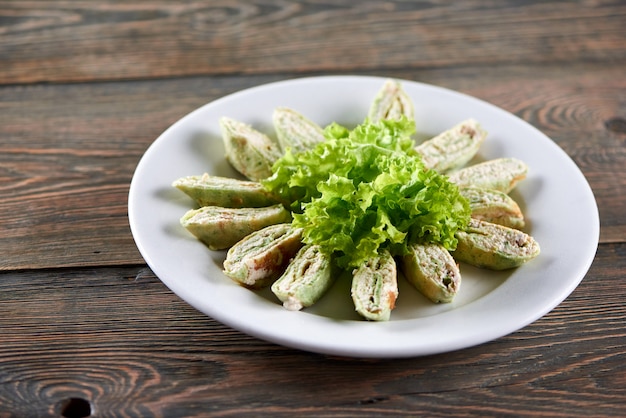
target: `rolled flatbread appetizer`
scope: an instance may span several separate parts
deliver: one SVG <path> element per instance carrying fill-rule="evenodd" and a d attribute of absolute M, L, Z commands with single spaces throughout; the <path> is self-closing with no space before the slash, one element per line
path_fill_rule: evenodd
<path fill-rule="evenodd" d="M 309 150 L 325 140 L 323 129 L 318 125 L 296 111 L 285 107 L 279 107 L 274 110 L 273 117 L 273 123 L 278 141 L 283 151 L 289 148 L 293 153 L 297 153 Z"/>
<path fill-rule="evenodd" d="M 286 270 L 282 276 L 272 284 L 271 288 L 272 292 L 276 295 L 286 309 L 291 310 L 298 310 L 312 305 L 318 301 L 334 283 L 334 278 L 331 256 L 321 251 L 319 245 L 306 245 L 300 249 L 294 258 L 289 264 Z"/>
<path fill-rule="evenodd" d="M 395 261 L 388 251 L 384 251 L 379 255 L 371 259 L 353 272 L 353 276 L 351 288 L 351 296 L 357 313 L 368 320 L 375 321 L 385 321 L 389 320 L 391 312 L 395 306 L 395 302 L 398 296 L 397 277 L 397 270 Z"/>
<path fill-rule="evenodd" d="M 421 155 L 423 163 L 429 168 L 441 173 L 463 166 L 474 157 L 487 135 L 487 132 L 481 128 L 477 121 L 469 119 L 416 146 L 415 150 Z"/>
<path fill-rule="evenodd" d="M 447 303 L 452 302 L 461 285 L 461 275 L 457 263 L 449 252 L 443 246 L 436 244 L 413 244 L 410 248 L 410 253 L 402 257 L 400 264 L 404 275 L 409 282 L 421 293 L 433 302 L 438 303 Z"/>
<path fill-rule="evenodd" d="M 393 120 L 397 120 L 404 116 L 410 119 L 414 119 L 414 105 L 411 99 L 403 89 L 400 81 L 389 79 L 384 82 L 382 87 L 378 92 L 370 106 L 368 117 L 370 121 L 374 123 L 386 119 Z"/>
<path fill-rule="evenodd" d="M 515 200 L 505 193 L 495 190 L 485 189 L 473 187 L 460 188 L 460 194 L 469 201 L 472 219 L 473 218 L 517 229 L 521 229 L 525 226 L 525 222 L 523 214 L 519 206 Z"/>
<path fill-rule="evenodd" d="M 247 287 L 256 289 L 264 287 L 270 284 L 284 272 L 289 262 L 302 246 L 302 229 L 294 228 L 288 222 L 269 226 L 248 235 L 229 249 L 224 264 L 224 273 L 237 282 Z"/>
<path fill-rule="evenodd" d="M 216 206 L 232 208 L 255 207 L 261 207 L 270 206 L 279 202 L 279 199 L 265 189 L 260 183 L 210 175 L 207 173 L 201 176 L 189 176 L 180 178 L 173 182 L 173 186 L 182 191 L 196 201 L 199 206 Z"/>
<path fill-rule="evenodd" d="M 278 203 L 277 205 L 261 208 L 225 208 L 214 206 L 207 206 L 188 211 L 180 220 L 182 226 L 213 250 L 219 250 L 229 248 L 242 239 L 253 232 L 273 224 L 292 222 L 291 213 Z"/>
<path fill-rule="evenodd" d="M 227 159 L 234 168 L 249 179 L 255 181 L 261 180 L 269 177 L 272 173 L 271 168 L 274 163 L 282 154 L 278 144 L 276 143 L 266 135 L 243 123 L 223 116 L 220 120 L 220 125 Z"/>
<path fill-rule="evenodd" d="M 523 180 L 526 176 L 528 169 L 527 165 L 523 162 L 514 158 L 500 158 L 491 160 L 464 168 L 450 174 L 449 179 L 459 187 L 474 187 L 497 190 L 508 194 L 516 185 L 519 181 Z"/>
<path fill-rule="evenodd" d="M 455 259 L 479 267 L 495 270 L 503 270 L 517 267 L 534 258 L 540 253 L 540 246 L 530 235 L 515 229 L 475 219 L 471 219 L 468 227 L 462 231 L 457 231 L 456 236 L 458 240 L 457 248 L 452 254 Z"/>

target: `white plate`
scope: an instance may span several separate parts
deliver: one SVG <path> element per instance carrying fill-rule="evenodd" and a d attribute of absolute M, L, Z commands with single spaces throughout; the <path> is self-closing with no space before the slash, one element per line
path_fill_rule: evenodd
<path fill-rule="evenodd" d="M 424 136 L 432 136 L 469 117 L 476 118 L 490 134 L 479 152 L 478 160 L 514 156 L 530 166 L 528 178 L 518 185 L 513 194 L 524 210 L 528 223 L 527 231 L 541 244 L 541 255 L 520 268 L 505 272 L 493 272 L 460 265 L 464 281 L 454 303 L 437 305 L 429 302 L 401 279 L 397 306 L 389 322 L 379 323 L 361 321 L 354 312 L 349 294 L 349 283 L 340 282 L 314 307 L 297 312 L 286 311 L 269 291 L 254 292 L 238 286 L 220 271 L 226 253 L 210 251 L 179 225 L 179 218 L 194 205 L 183 193 L 171 187 L 172 181 L 180 177 L 207 172 L 224 176 L 236 176 L 225 160 L 218 119 L 227 116 L 250 124 L 262 131 L 272 133 L 271 116 L 274 108 L 281 106 L 293 108 L 323 126 L 335 120 L 350 127 L 362 122 L 374 96 L 384 81 L 381 77 L 331 76 L 298 79 L 269 84 L 242 91 L 209 103 L 186 116 L 166 130 L 149 148 L 139 163 L 130 186 L 129 201 L 129 220 L 137 246 L 151 269 L 173 292 L 198 310 L 237 330 L 279 344 L 315 352 L 354 357 L 409 357 L 452 351 L 486 342 L 513 332 L 540 318 L 564 300 L 579 284 L 593 261 L 599 238 L 599 221 L 596 203 L 587 181 L 572 160 L 551 140 L 526 122 L 486 102 L 442 88 L 404 80 L 403 87 L 415 102 L 417 128 Z"/>

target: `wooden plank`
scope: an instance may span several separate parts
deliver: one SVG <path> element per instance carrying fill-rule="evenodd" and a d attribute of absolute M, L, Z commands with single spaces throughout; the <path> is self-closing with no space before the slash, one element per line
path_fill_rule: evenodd
<path fill-rule="evenodd" d="M 159 134 L 183 115 L 209 101 L 237 90 L 290 76 L 267 76 L 196 78 L 66 85 L 7 86 L 0 89 L 0 244 L 0 270 L 70 266 L 111 265 L 143 263 L 130 234 L 126 211 L 128 187 L 135 167 L 144 151 Z M 624 95 L 626 84 L 621 67 L 601 64 L 572 65 L 566 72 L 561 66 L 441 69 L 412 70 L 388 72 L 383 75 L 416 80 L 439 85 L 464 92 L 493 103 L 522 117 L 554 139 L 579 165 L 593 188 L 599 206 L 602 226 L 602 242 L 624 242 L 626 229 L 623 213 L 626 206 L 626 163 L 625 132 L 610 128 L 610 122 L 626 115 Z"/>
<path fill-rule="evenodd" d="M 475 0 L 462 2 L 350 1 L 275 1 L 185 2 L 151 1 L 147 2 L 40 0 L 18 1 L 2 0 L 0 4 L 0 84 L 127 79 L 241 73 L 250 74 L 313 71 L 346 71 L 479 65 L 565 63 L 576 61 L 613 61 L 626 59 L 624 25 L 626 6 L 623 1 L 566 2 L 516 1 L 486 2 Z"/>
<path fill-rule="evenodd" d="M 419 411 L 420 415 L 609 417 L 619 416 L 626 401 L 626 305 L 626 287 L 620 284 L 626 267 L 626 244 L 601 244 L 596 260 L 583 282 L 561 305 L 541 319 L 519 331 L 489 343 L 457 352 L 412 359 L 386 360 L 349 359 L 313 354 L 269 344 L 235 331 L 199 313 L 171 293 L 149 270 L 142 267 L 63 269 L 2 273 L 0 283 L 0 384 L 0 416 L 55 416 L 66 399 L 79 398 L 91 403 L 94 415 L 195 416 L 206 414 L 248 416 L 400 416 Z"/>

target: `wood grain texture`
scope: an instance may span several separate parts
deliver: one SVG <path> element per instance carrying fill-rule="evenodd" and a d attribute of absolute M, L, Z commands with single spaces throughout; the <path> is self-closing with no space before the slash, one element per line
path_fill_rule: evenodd
<path fill-rule="evenodd" d="M 626 58 L 623 30 L 626 5 L 620 0 L 547 2 L 541 1 L 385 1 L 269 0 L 241 1 L 147 1 L 143 2 L 42 0 L 16 1 L 3 0 L 0 6 L 0 84 L 105 80 L 199 75 L 381 70 L 477 65 L 567 63 L 584 61 L 607 62 Z"/>
<path fill-rule="evenodd" d="M 127 197 L 129 184 L 136 165 L 147 148 L 168 126 L 187 113 L 207 102 L 240 89 L 291 77 L 286 75 L 247 77 L 202 77 L 183 79 L 64 85 L 10 86 L 0 87 L 0 251 L 0 270 L 73 266 L 131 264 L 143 263 L 130 234 L 127 216 Z M 435 84 L 470 94 L 513 112 L 544 132 L 560 145 L 580 167 L 590 183 L 598 203 L 601 216 L 601 242 L 624 242 L 626 238 L 626 220 L 623 215 L 626 199 L 626 133 L 607 128 L 607 122 L 626 115 L 626 84 L 621 67 L 583 64 L 570 67 L 571 71 L 564 73 L 561 66 L 477 68 L 434 70 L 413 70 L 373 73 Z"/>
<path fill-rule="evenodd" d="M 0 416 L 44 416 L 57 410 L 64 399 L 77 398 L 89 400 L 96 416 L 249 416 L 414 416 L 423 412 L 430 416 L 530 416 L 597 417 L 620 416 L 626 403 L 626 288 L 616 285 L 626 268 L 626 244 L 602 244 L 594 265 L 576 291 L 551 313 L 522 330 L 489 343 L 457 352 L 412 359 L 388 360 L 349 359 L 313 354 L 274 345 L 248 336 L 224 326 L 194 310 L 171 293 L 151 272 L 143 267 L 45 270 L 38 272 L 12 272 L 0 274 L 0 342 Z"/>

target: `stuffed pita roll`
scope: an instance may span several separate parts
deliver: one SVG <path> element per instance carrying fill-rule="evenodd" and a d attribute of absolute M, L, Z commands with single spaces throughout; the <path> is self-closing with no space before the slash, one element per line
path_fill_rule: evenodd
<path fill-rule="evenodd" d="M 220 120 L 220 125 L 227 159 L 234 168 L 249 179 L 255 181 L 261 180 L 269 177 L 272 173 L 271 168 L 274 163 L 282 154 L 278 145 L 266 135 L 243 123 L 223 116 Z"/>
<path fill-rule="evenodd" d="M 248 235 L 269 225 L 291 222 L 291 213 L 278 203 L 277 205 L 261 208 L 225 208 L 214 206 L 207 206 L 188 211 L 180 220 L 182 226 L 213 250 L 219 250 L 229 248 Z"/>
<path fill-rule="evenodd" d="M 182 191 L 196 201 L 199 206 L 216 206 L 232 208 L 253 207 L 263 207 L 272 205 L 278 203 L 278 199 L 264 188 L 260 183 L 210 175 L 207 173 L 201 176 L 188 176 L 177 179 L 172 185 Z"/>
<path fill-rule="evenodd" d="M 322 252 L 318 245 L 306 245 L 300 249 L 288 266 L 283 275 L 273 283 L 271 290 L 278 298 L 282 302 L 284 307 L 289 310 L 298 310 L 312 305 L 318 301 L 334 283 L 334 277 L 331 256 Z"/>
<path fill-rule="evenodd" d="M 293 153 L 297 153 L 309 150 L 325 140 L 323 129 L 318 125 L 294 110 L 283 107 L 279 107 L 274 110 L 273 117 L 273 123 L 278 141 L 283 151 L 289 148 Z"/>
<path fill-rule="evenodd" d="M 515 187 L 517 183 L 525 178 L 528 170 L 527 164 L 515 158 L 500 158 L 491 160 L 464 168 L 460 170 L 450 174 L 449 179 L 459 187 L 476 187 L 486 189 L 492 189 L 508 193 Z"/>
<path fill-rule="evenodd" d="M 374 123 L 384 120 L 399 120 L 403 116 L 409 119 L 414 119 L 414 106 L 412 101 L 408 95 L 403 89 L 401 84 L 398 80 L 388 79 L 384 83 L 371 104 L 368 114 L 369 120 Z"/>
<path fill-rule="evenodd" d="M 370 259 L 365 264 L 354 271 L 351 288 L 351 296 L 357 313 L 368 320 L 375 321 L 385 321 L 389 320 L 391 312 L 395 306 L 395 302 L 398 296 L 397 275 L 396 262 L 388 251 L 384 251 L 379 255 Z"/>
<path fill-rule="evenodd" d="M 448 303 L 452 301 L 459 290 L 461 283 L 461 275 L 457 263 L 449 252 L 443 246 L 436 244 L 413 244 L 410 248 L 409 254 L 403 256 L 401 260 L 401 265 L 403 273 L 407 280 L 421 293 L 433 302 L 438 303 Z"/>
<path fill-rule="evenodd" d="M 458 240 L 457 248 L 452 254 L 455 259 L 479 267 L 495 270 L 503 270 L 517 267 L 534 258 L 540 253 L 540 246 L 530 235 L 515 229 L 475 219 L 471 219 L 468 227 L 462 231 L 457 231 L 456 236 Z"/>
<path fill-rule="evenodd" d="M 283 223 L 266 227 L 247 236 L 233 246 L 228 250 L 226 259 L 224 263 L 224 273 L 232 279 L 246 287 L 258 289 L 266 286 L 282 275 L 290 261 L 302 246 L 302 229 L 294 228 L 288 223 Z"/>
<path fill-rule="evenodd" d="M 481 128 L 477 121 L 469 119 L 416 146 L 415 150 L 421 155 L 423 163 L 429 168 L 441 173 L 463 166 L 474 157 L 487 135 L 487 132 Z"/>
<path fill-rule="evenodd" d="M 481 220 L 517 229 L 522 229 L 525 225 L 524 216 L 518 204 L 510 196 L 505 193 L 495 190 L 472 187 L 460 188 L 461 195 L 469 200 L 472 218 Z"/>

